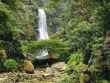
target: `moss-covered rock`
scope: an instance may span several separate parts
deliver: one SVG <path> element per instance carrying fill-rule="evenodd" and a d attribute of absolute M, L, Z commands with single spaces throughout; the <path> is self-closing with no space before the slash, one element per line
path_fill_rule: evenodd
<path fill-rule="evenodd" d="M 24 70 L 28 73 L 34 73 L 34 67 L 32 63 L 30 63 L 32 62 L 28 60 L 24 60 Z"/>
<path fill-rule="evenodd" d="M 0 60 L 1 62 L 5 61 L 6 57 L 6 53 L 5 50 L 0 50 Z"/>
<path fill-rule="evenodd" d="M 88 74 L 81 74 L 80 77 L 80 83 L 87 83 L 89 81 L 90 77 Z"/>

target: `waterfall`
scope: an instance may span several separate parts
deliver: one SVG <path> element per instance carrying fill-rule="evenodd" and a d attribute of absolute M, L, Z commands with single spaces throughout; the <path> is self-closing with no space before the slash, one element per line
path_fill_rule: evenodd
<path fill-rule="evenodd" d="M 42 9 L 38 9 L 38 19 L 39 17 L 38 22 L 38 26 L 36 34 L 38 34 L 36 36 L 37 40 L 48 40 L 49 38 L 47 29 L 46 16 L 45 11 Z M 40 50 L 39 54 L 37 54 L 36 59 L 48 59 L 49 58 L 48 53 L 49 52 L 45 49 L 46 50 Z"/>
<path fill-rule="evenodd" d="M 43 40 L 49 39 L 47 28 L 46 17 L 46 15 L 43 9 L 38 9 L 38 15 L 39 19 L 38 22 L 38 27 L 39 37 L 37 37 L 38 40 L 45 39 Z"/>

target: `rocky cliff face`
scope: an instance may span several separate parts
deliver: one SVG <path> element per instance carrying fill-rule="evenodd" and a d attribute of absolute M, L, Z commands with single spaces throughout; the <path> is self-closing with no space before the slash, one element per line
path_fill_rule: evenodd
<path fill-rule="evenodd" d="M 106 35 L 105 41 L 104 41 L 102 45 L 99 49 L 99 50 L 96 51 L 92 53 L 92 55 L 89 61 L 89 64 L 88 64 L 90 68 L 90 72 L 91 71 L 93 75 L 96 74 L 97 74 L 98 78 L 96 79 L 101 79 L 110 80 L 110 31 L 108 31 Z M 98 76 L 98 72 L 100 75 L 101 76 Z"/>

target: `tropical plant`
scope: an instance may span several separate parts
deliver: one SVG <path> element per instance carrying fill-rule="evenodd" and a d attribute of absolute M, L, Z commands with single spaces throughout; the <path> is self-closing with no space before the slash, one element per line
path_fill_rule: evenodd
<path fill-rule="evenodd" d="M 78 65 L 83 63 L 83 56 L 80 50 L 74 53 L 69 57 L 68 66 L 71 65 L 75 66 L 76 67 Z"/>
<path fill-rule="evenodd" d="M 69 61 L 68 59 L 67 67 L 66 71 L 72 73 L 76 71 L 74 71 L 77 66 L 83 63 L 83 56 L 80 50 L 76 52 L 69 56 Z"/>
<path fill-rule="evenodd" d="M 73 83 L 72 78 L 72 77 L 66 74 L 61 75 L 58 79 L 57 82 L 58 83 Z"/>
<path fill-rule="evenodd" d="M 4 67 L 5 67 L 7 71 L 12 71 L 17 69 L 17 62 L 13 59 L 7 59 L 4 63 Z"/>
<path fill-rule="evenodd" d="M 49 53 L 49 55 L 54 54 L 59 54 L 60 55 L 68 51 L 69 48 L 68 47 L 67 43 L 56 40 L 55 40 L 49 39 L 51 40 L 42 40 L 30 42 L 28 45 L 28 52 L 32 53 L 36 53 L 37 50 L 39 52 L 41 50 L 46 50 L 47 49 Z M 51 56 L 50 55 L 50 57 L 51 57 Z"/>

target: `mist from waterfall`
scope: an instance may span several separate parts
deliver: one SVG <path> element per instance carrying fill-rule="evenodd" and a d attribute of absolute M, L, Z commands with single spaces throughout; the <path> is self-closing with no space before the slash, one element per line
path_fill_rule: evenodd
<path fill-rule="evenodd" d="M 37 40 L 48 40 L 49 38 L 47 29 L 46 16 L 45 11 L 42 9 L 38 9 L 38 19 L 39 17 L 38 21 L 38 25 L 37 32 L 36 31 L 37 35 L 36 36 Z M 49 58 L 48 53 L 48 51 L 46 49 L 44 50 L 41 49 L 39 53 L 37 54 L 36 59 L 48 59 Z"/>

